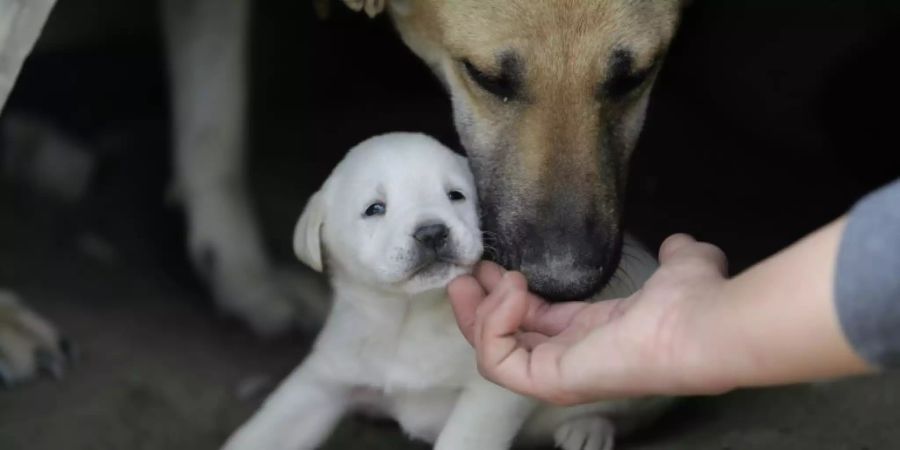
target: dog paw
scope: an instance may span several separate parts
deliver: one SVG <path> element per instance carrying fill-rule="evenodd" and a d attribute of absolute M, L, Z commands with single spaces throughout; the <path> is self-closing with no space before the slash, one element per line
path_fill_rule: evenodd
<path fill-rule="evenodd" d="M 613 450 L 614 446 L 615 429 L 613 424 L 607 419 L 597 416 L 586 416 L 569 420 L 558 427 L 554 434 L 554 439 L 557 447 L 566 450 Z"/>
<path fill-rule="evenodd" d="M 373 18 L 382 12 L 386 5 L 387 0 L 344 0 L 345 4 L 351 9 L 358 12 L 363 11 L 371 18 Z"/>
<path fill-rule="evenodd" d="M 194 194 L 182 197 L 188 218 L 188 251 L 192 264 L 209 287 L 217 306 L 222 312 L 247 324 L 260 336 L 271 337 L 284 333 L 297 326 L 320 328 L 327 313 L 328 297 L 306 274 L 293 275 L 282 273 L 271 264 L 264 248 L 263 240 L 247 196 L 241 189 L 215 183 L 211 183 L 202 190 L 187 191 Z M 322 308 L 326 313 L 319 313 Z"/>
<path fill-rule="evenodd" d="M 225 314 L 234 317 L 248 325 L 254 332 L 263 337 L 275 337 L 296 327 L 308 330 L 317 330 L 323 324 L 329 308 L 328 286 L 314 274 L 292 270 L 276 270 L 267 263 L 254 258 L 222 257 L 236 254 L 212 245 L 199 250 L 200 255 L 193 258 L 198 271 L 205 275 L 216 303 Z"/>
<path fill-rule="evenodd" d="M 280 289 L 272 274 L 257 267 L 249 267 L 238 264 L 219 268 L 210 279 L 212 292 L 217 303 L 224 312 L 241 320 L 248 325 L 258 334 L 265 337 L 272 337 L 283 333 L 292 327 L 293 321 L 294 309 L 287 295 Z"/>
<path fill-rule="evenodd" d="M 276 336 L 296 327 L 308 330 L 315 330 L 321 327 L 328 312 L 327 288 L 312 276 L 285 270 L 261 270 L 257 267 L 238 266 L 225 267 L 215 276 L 212 287 L 217 302 L 225 312 L 244 321 L 259 335 L 265 337 Z"/>
<path fill-rule="evenodd" d="M 27 308 L 12 292 L 0 290 L 0 384 L 10 387 L 31 379 L 43 372 L 57 378 L 61 378 L 72 355 L 72 349 L 68 341 L 61 339 L 55 328 L 46 320 Z"/>

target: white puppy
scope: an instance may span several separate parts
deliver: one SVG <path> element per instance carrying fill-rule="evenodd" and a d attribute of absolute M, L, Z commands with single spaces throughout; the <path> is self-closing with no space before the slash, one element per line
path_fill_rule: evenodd
<path fill-rule="evenodd" d="M 424 134 L 394 133 L 369 139 L 352 149 L 306 206 L 295 231 L 294 250 L 307 265 L 330 274 L 335 296 L 333 309 L 311 353 L 264 404 L 261 410 L 224 445 L 228 450 L 273 450 L 314 449 L 322 443 L 342 416 L 352 410 L 374 411 L 395 418 L 410 437 L 434 443 L 438 450 L 498 450 L 510 448 L 514 440 L 532 444 L 556 444 L 567 450 L 612 449 L 613 427 L 608 414 L 627 413 L 654 408 L 655 402 L 615 402 L 564 408 L 542 405 L 489 383 L 477 374 L 473 351 L 458 331 L 444 288 L 451 279 L 470 270 L 482 254 L 475 185 L 465 159 Z M 652 258 L 643 253 L 627 260 L 641 267 L 622 278 L 642 282 L 656 266 Z M 635 286 L 618 286 L 631 291 Z"/>

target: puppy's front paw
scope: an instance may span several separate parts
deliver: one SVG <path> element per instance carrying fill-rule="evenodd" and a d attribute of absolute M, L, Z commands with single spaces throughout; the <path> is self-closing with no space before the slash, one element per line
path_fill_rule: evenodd
<path fill-rule="evenodd" d="M 570 420 L 562 424 L 554 433 L 554 439 L 557 447 L 566 450 L 612 450 L 614 447 L 615 427 L 609 420 L 599 416 L 586 416 Z"/>
<path fill-rule="evenodd" d="M 358 12 L 363 10 L 370 17 L 374 17 L 381 13 L 384 10 L 387 0 L 344 0 L 345 4 L 351 9 Z"/>
<path fill-rule="evenodd" d="M 45 372 L 57 378 L 62 376 L 71 354 L 71 348 L 67 341 L 60 339 L 57 331 L 48 321 L 26 308 L 12 292 L 0 290 L 0 384 L 10 386 L 29 380 L 41 372 Z"/>

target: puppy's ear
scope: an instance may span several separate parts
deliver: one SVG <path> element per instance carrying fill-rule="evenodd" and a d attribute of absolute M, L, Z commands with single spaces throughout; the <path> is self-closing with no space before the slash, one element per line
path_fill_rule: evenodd
<path fill-rule="evenodd" d="M 293 242 L 294 252 L 300 260 L 311 268 L 319 272 L 323 271 L 321 232 L 325 216 L 324 194 L 320 190 L 310 197 L 299 219 L 294 231 Z"/>

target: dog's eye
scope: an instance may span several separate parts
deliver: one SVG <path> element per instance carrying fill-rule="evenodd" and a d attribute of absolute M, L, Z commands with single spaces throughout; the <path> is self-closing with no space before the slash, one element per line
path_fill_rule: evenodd
<path fill-rule="evenodd" d="M 648 76 L 648 72 L 642 72 L 640 73 L 617 76 L 609 80 L 604 86 L 604 93 L 606 97 L 615 100 L 623 98 L 644 84 Z"/>
<path fill-rule="evenodd" d="M 512 73 L 514 70 L 512 62 L 503 61 L 501 73 L 497 75 L 488 74 L 480 70 L 467 60 L 463 60 L 463 64 L 470 79 L 483 89 L 506 102 L 515 98 L 519 87 L 518 79 Z"/>
<path fill-rule="evenodd" d="M 634 71 L 634 59 L 630 52 L 619 50 L 614 53 L 611 61 L 609 75 L 608 79 L 602 85 L 601 93 L 605 98 L 613 100 L 619 100 L 624 98 L 639 88 L 644 85 L 656 64 L 639 71 Z"/>
<path fill-rule="evenodd" d="M 381 202 L 376 202 L 372 204 L 365 210 L 364 215 L 366 217 L 378 216 L 386 214 L 386 207 L 385 203 Z"/>
<path fill-rule="evenodd" d="M 448 196 L 451 201 L 461 201 L 466 199 L 465 195 L 461 192 L 457 190 L 452 190 L 448 192 Z"/>

